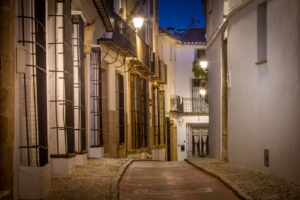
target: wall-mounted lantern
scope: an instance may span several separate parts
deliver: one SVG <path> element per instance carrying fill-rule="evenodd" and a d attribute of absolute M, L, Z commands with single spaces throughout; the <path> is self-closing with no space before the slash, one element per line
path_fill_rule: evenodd
<path fill-rule="evenodd" d="M 199 91 L 199 92 L 202 97 L 205 97 L 206 93 L 206 90 L 203 86 Z"/>
<path fill-rule="evenodd" d="M 207 69 L 208 63 L 206 60 L 201 60 L 200 63 L 201 68 L 204 70 L 206 70 Z"/>
<path fill-rule="evenodd" d="M 137 17 L 133 18 L 133 21 L 135 29 L 137 30 L 141 29 L 142 26 L 144 21 L 144 18 L 140 17 Z"/>

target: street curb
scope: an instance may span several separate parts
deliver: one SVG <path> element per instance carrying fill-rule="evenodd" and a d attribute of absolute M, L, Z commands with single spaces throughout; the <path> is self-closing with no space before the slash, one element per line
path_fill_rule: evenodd
<path fill-rule="evenodd" d="M 119 195 L 120 186 L 120 182 L 123 176 L 129 167 L 133 162 L 148 161 L 160 162 L 164 162 L 160 160 L 156 160 L 140 159 L 133 159 L 131 160 L 127 163 L 123 169 L 123 170 L 119 177 L 118 176 L 117 185 L 117 198 L 115 199 L 119 200 L 120 196 Z M 113 199 L 112 197 L 111 199 Z"/>
<path fill-rule="evenodd" d="M 254 199 L 240 189 L 237 185 L 224 177 L 220 176 L 212 171 L 206 169 L 195 164 L 189 160 L 187 159 L 183 160 L 199 170 L 203 171 L 208 174 L 218 179 L 219 180 L 230 189 L 240 198 L 243 200 L 252 200 Z"/>
<path fill-rule="evenodd" d="M 135 160 L 129 160 L 131 161 L 127 162 L 121 173 L 117 178 L 118 179 L 117 182 L 116 188 L 117 186 L 116 192 L 117 194 L 116 199 L 119 200 L 119 192 L 120 182 L 123 176 L 129 167 Z"/>

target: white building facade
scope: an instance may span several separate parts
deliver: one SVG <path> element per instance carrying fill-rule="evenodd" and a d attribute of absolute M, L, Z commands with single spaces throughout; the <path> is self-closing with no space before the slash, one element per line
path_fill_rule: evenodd
<path fill-rule="evenodd" d="M 205 157 L 209 155 L 209 140 L 208 127 L 209 121 L 208 112 L 209 110 L 207 101 L 201 97 L 199 91 L 201 87 L 201 78 L 195 78 L 193 71 L 193 63 L 195 59 L 199 59 L 201 54 L 202 58 L 205 59 L 205 46 L 204 29 L 198 28 L 190 28 L 185 31 L 182 37 L 178 39 L 165 30 L 161 29 L 160 34 L 160 56 L 168 65 L 168 82 L 166 91 L 166 107 L 167 113 L 174 122 L 175 134 L 176 134 L 177 158 L 178 161 L 194 157 Z M 189 35 L 198 35 L 194 38 Z"/>
<path fill-rule="evenodd" d="M 210 122 L 209 131 L 212 135 L 210 141 L 212 156 L 219 159 L 226 160 L 232 163 L 247 167 L 288 179 L 300 184 L 300 175 L 298 171 L 300 166 L 299 151 L 299 124 L 300 110 L 299 103 L 300 99 L 299 78 L 300 22 L 299 14 L 300 2 L 296 0 L 281 0 L 269 1 L 259 0 L 227 1 L 207 0 L 204 5 L 207 18 L 207 59 L 209 63 L 208 76 L 209 74 L 208 88 L 210 92 Z"/>

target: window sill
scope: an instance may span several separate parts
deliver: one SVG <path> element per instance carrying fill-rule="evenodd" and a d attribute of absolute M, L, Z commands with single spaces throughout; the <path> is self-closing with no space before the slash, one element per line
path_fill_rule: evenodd
<path fill-rule="evenodd" d="M 267 60 L 261 60 L 263 61 L 259 61 L 254 64 L 259 65 L 267 63 Z"/>

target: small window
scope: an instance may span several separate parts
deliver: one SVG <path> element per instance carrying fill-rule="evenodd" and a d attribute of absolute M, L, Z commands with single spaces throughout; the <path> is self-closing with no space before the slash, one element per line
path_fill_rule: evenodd
<path fill-rule="evenodd" d="M 203 49 L 196 49 L 195 52 L 194 58 L 195 60 L 198 59 L 205 59 L 205 50 Z"/>
<path fill-rule="evenodd" d="M 267 2 L 264 2 L 257 7 L 257 61 L 258 63 L 265 62 L 267 59 Z"/>

